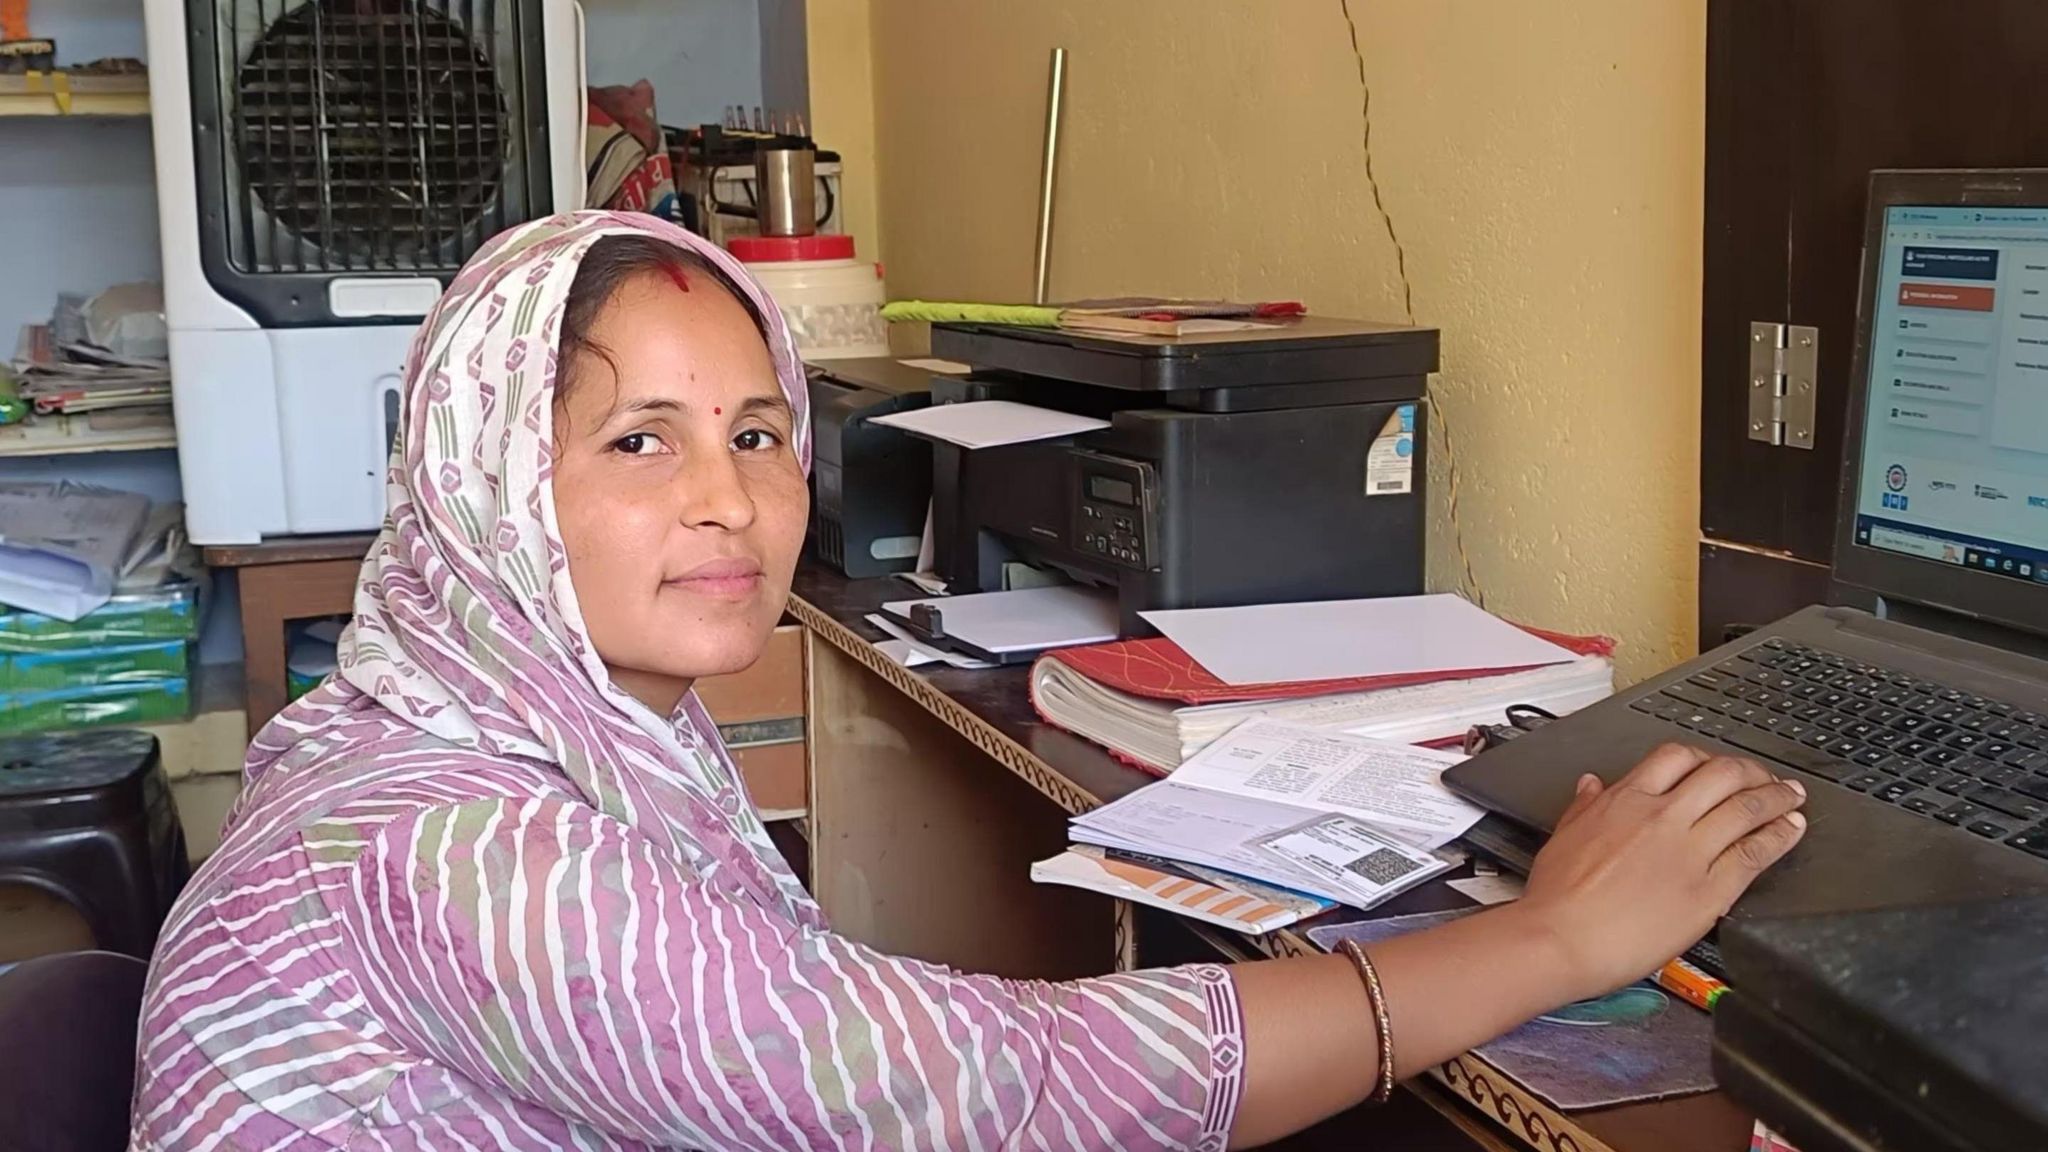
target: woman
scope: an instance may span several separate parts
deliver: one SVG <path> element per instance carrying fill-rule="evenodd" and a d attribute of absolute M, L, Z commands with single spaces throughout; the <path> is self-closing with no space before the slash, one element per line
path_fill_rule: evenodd
<path fill-rule="evenodd" d="M 805 527 L 808 436 L 803 374 L 776 308 L 726 254 L 649 217 L 582 212 L 519 228 L 479 252 L 428 318 L 412 353 L 390 520 L 366 563 L 338 674 L 259 734 L 224 842 L 174 910 L 155 959 L 143 1022 L 134 1133 L 137 1148 L 867 1148 L 1210 1149 L 1259 1143 L 1305 1126 L 1389 1085 L 1378 1064 L 1391 1045 L 1396 1077 L 1420 1070 L 1556 1005 L 1625 984 L 1686 947 L 1800 834 L 1799 790 L 1750 765 L 1667 749 L 1607 790 L 1590 778 L 1517 904 L 1378 947 L 1363 964 L 1342 956 L 1144 972 L 1055 985 L 971 976 L 876 953 L 832 934 L 766 836 L 690 684 L 752 663 L 782 610 Z"/>

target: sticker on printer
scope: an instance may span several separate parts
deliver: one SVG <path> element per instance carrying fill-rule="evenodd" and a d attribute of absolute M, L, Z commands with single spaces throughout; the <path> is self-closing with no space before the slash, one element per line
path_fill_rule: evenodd
<path fill-rule="evenodd" d="M 1401 405 L 1390 417 L 1368 450 L 1365 491 L 1368 496 L 1408 494 L 1412 491 L 1415 450 L 1415 405 Z"/>

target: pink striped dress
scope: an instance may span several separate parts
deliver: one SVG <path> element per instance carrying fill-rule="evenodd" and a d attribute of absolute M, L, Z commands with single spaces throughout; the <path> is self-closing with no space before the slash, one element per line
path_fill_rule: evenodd
<path fill-rule="evenodd" d="M 338 675 L 273 721 L 257 738 L 224 842 L 179 900 L 153 960 L 139 1044 L 132 1146 L 162 1152 L 196 1149 L 1222 1149 L 1241 1088 L 1242 1036 L 1234 989 L 1224 969 L 1204 966 L 1049 984 L 974 976 L 879 953 L 833 934 L 769 841 L 709 720 L 691 698 L 674 717 L 659 717 L 612 686 L 584 630 L 553 518 L 548 452 L 559 316 L 579 258 L 601 236 L 647 232 L 706 254 L 765 316 L 785 391 L 804 425 L 805 385 L 778 310 L 725 254 L 648 217 L 581 212 L 522 227 L 495 240 L 465 268 L 423 327 L 410 359 L 388 524 L 366 563 Z"/>

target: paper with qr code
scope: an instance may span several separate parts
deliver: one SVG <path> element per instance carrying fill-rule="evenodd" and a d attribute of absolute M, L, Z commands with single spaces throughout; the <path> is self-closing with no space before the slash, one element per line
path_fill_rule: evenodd
<path fill-rule="evenodd" d="M 1331 901 L 1367 908 L 1453 866 L 1445 845 L 1478 818 L 1481 812 L 1452 795 L 1439 780 L 1444 767 L 1460 757 L 1346 734 L 1249 720 L 1208 746 L 1171 775 L 1074 818 L 1069 828 L 1073 842 L 1217 869 Z"/>
<path fill-rule="evenodd" d="M 1348 895 L 1346 903 L 1367 909 L 1451 867 L 1432 853 L 1404 844 L 1347 815 L 1325 815 L 1256 841 L 1256 846 L 1291 867 L 1316 874 Z"/>
<path fill-rule="evenodd" d="M 1245 797 L 1272 800 L 1319 812 L 1346 815 L 1417 846 L 1434 849 L 1462 834 L 1483 815 L 1482 810 L 1458 798 L 1441 783 L 1442 770 L 1464 758 L 1455 754 L 1321 729 L 1307 728 L 1264 719 L 1248 720 L 1200 751 L 1171 775 L 1172 782 Z"/>

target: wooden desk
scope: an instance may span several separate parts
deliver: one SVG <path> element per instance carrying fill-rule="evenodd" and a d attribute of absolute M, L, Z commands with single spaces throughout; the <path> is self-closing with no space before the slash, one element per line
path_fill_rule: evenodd
<path fill-rule="evenodd" d="M 357 576 L 374 537 L 373 533 L 329 536 L 288 537 L 249 546 L 204 547 L 203 560 L 208 566 L 230 568 L 237 571 L 243 633 L 247 727 L 251 736 L 288 703 L 286 625 L 292 620 L 351 614 Z"/>
<path fill-rule="evenodd" d="M 1129 793 L 1151 779 L 1092 744 L 1040 722 L 1028 703 L 1025 670 L 903 669 L 873 647 L 880 634 L 861 619 L 904 592 L 900 582 L 846 580 L 807 561 L 796 577 L 789 613 L 806 628 L 811 766 L 811 879 L 814 892 L 838 930 L 879 948 L 965 968 L 1017 977 L 1065 978 L 1136 964 L 1142 949 L 1131 908 L 1090 893 L 1030 884 L 1027 865 L 1066 847 L 1066 817 Z M 1740 1152 L 1748 1146 L 1752 1119 L 1719 1093 L 1563 1115 L 1536 1100 L 1478 1058 L 1467 1054 L 1405 1087 L 1486 1148 L 1530 1147 L 1545 1152 Z M 1243 957 L 1253 948 L 1280 955 L 1313 951 L 1299 930 L 1255 939 L 1215 932 L 1216 944 Z M 1436 883 L 1373 912 L 1385 916 L 1470 903 Z M 1375 1114 L 1360 1112 L 1353 1127 L 1371 1128 Z"/>

